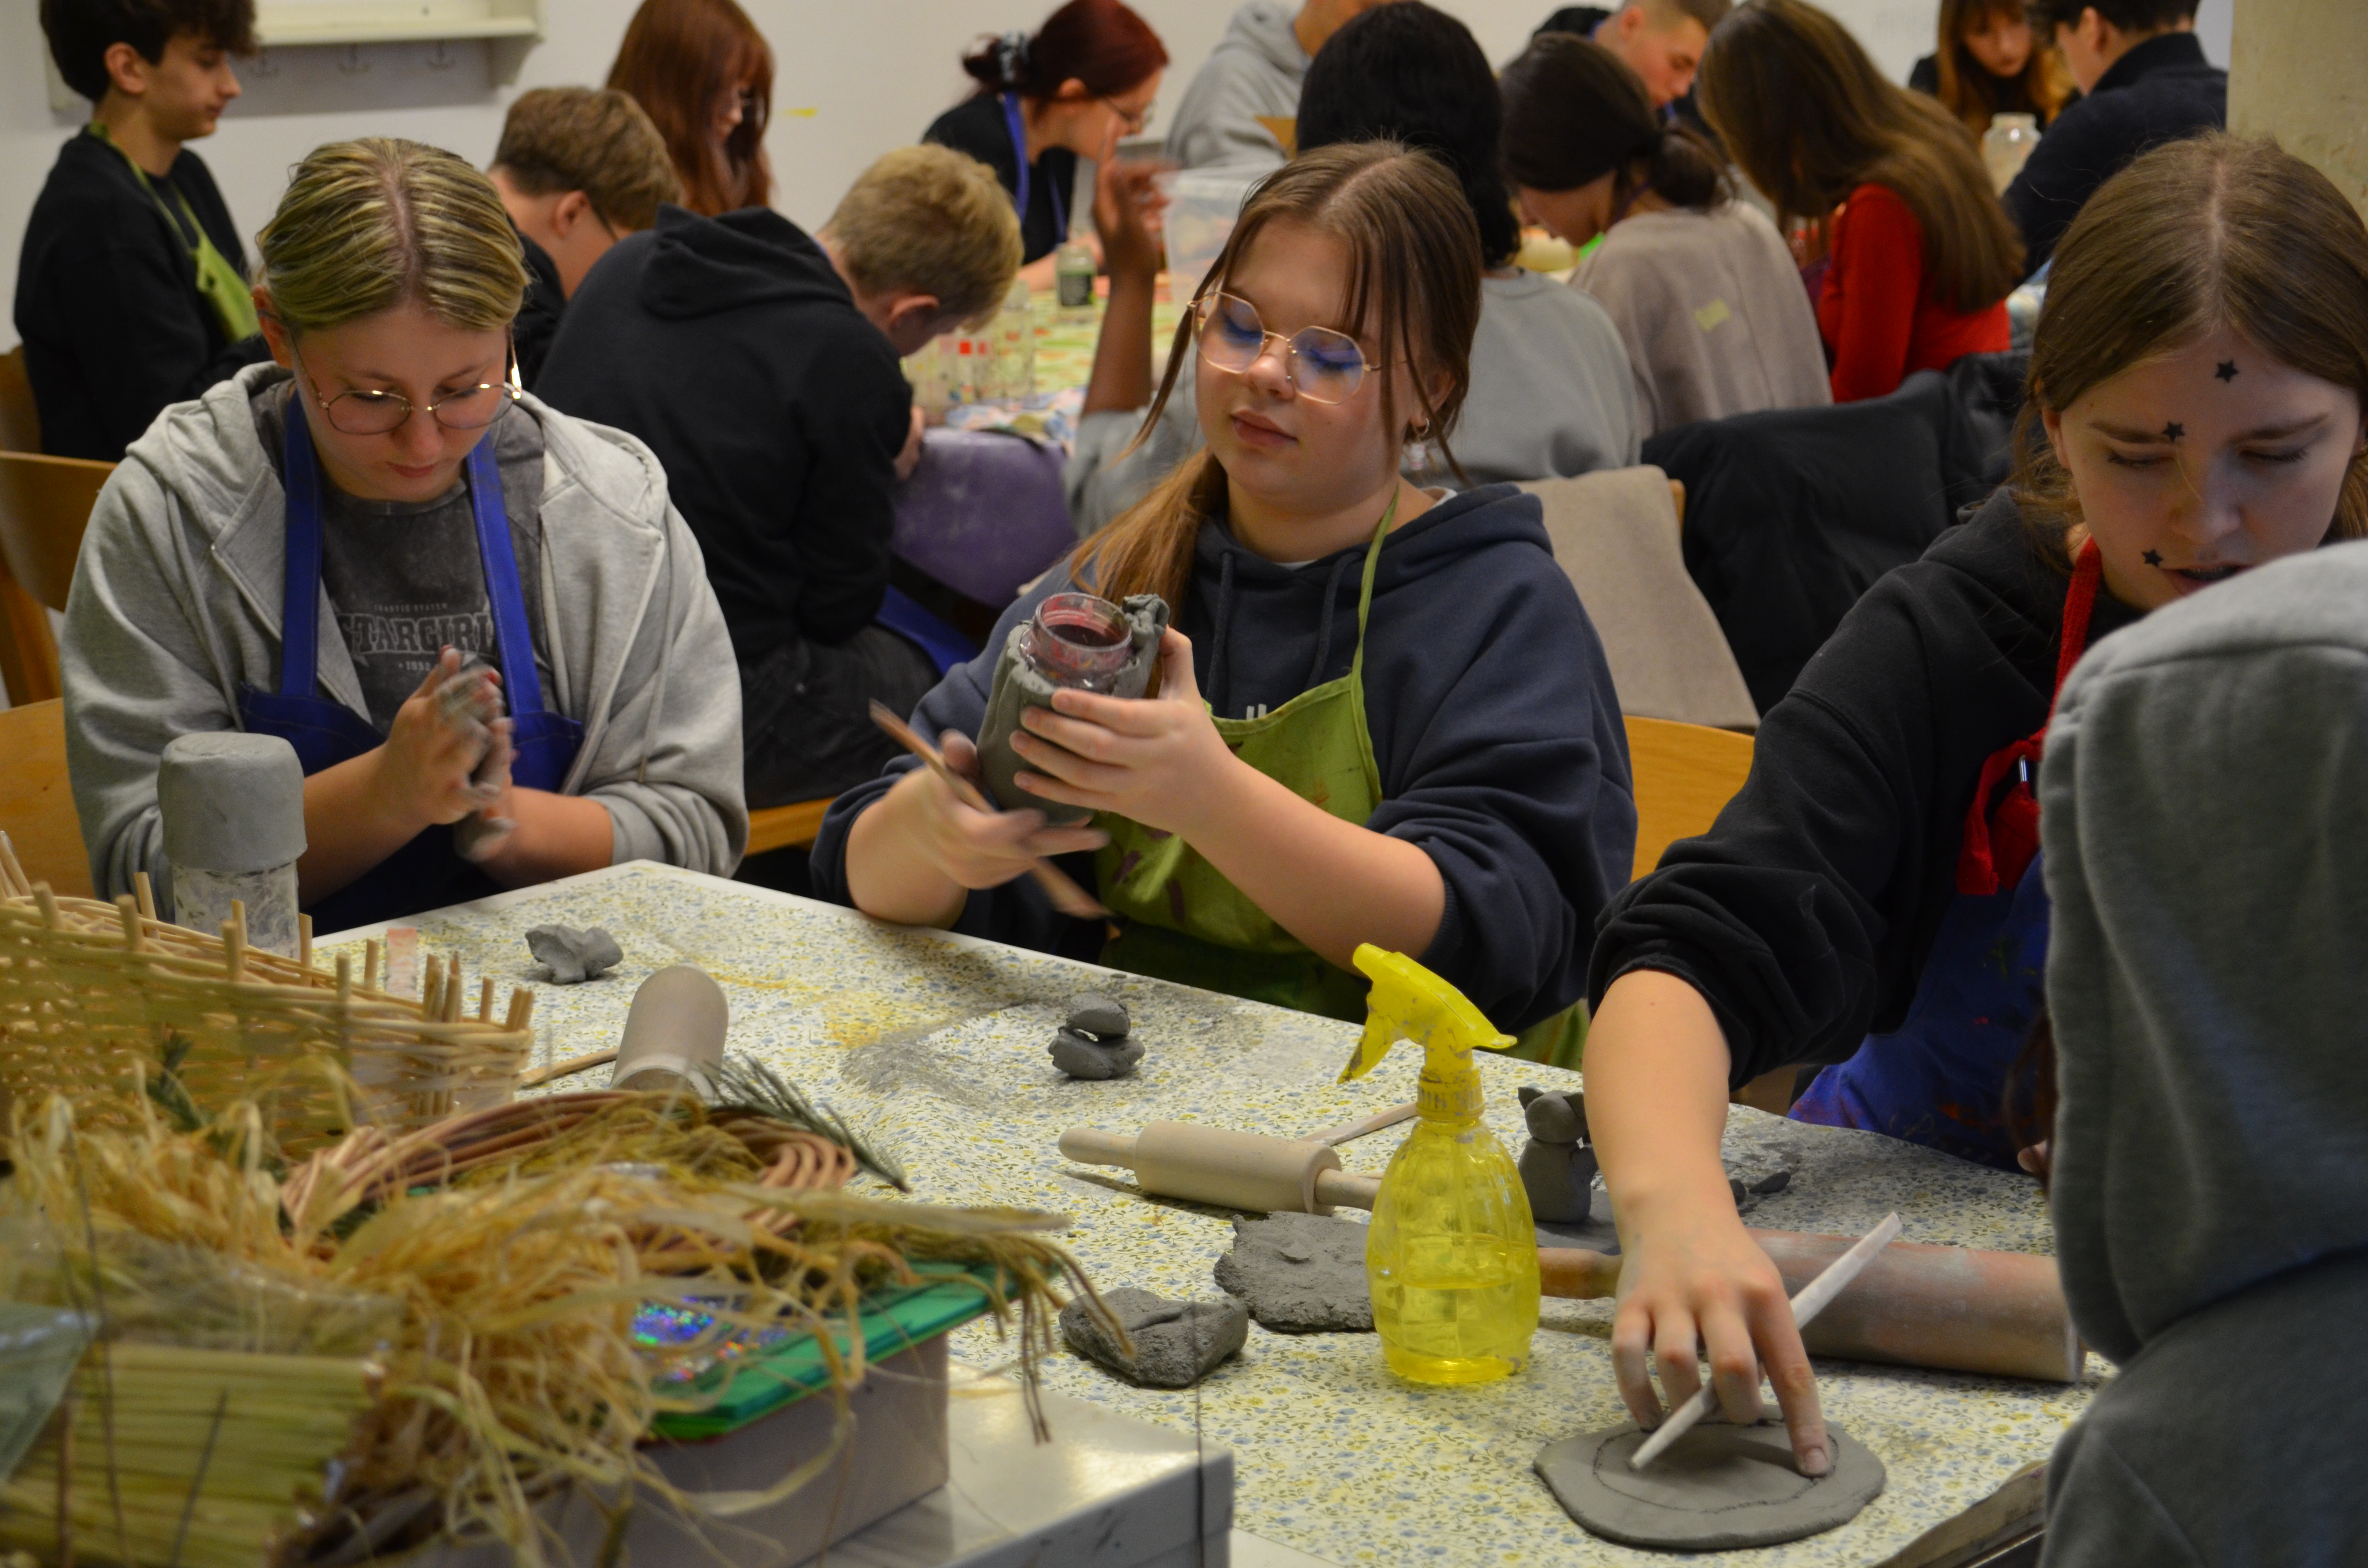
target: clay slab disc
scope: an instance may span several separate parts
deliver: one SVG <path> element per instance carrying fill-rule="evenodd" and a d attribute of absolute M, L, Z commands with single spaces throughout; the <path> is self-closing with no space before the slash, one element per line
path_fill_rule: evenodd
<path fill-rule="evenodd" d="M 1593 1534 L 1630 1546 L 1717 1551 L 1796 1540 L 1846 1524 L 1885 1488 L 1886 1472 L 1880 1460 L 1829 1422 L 1826 1427 L 1835 1465 L 1827 1476 L 1811 1480 L 1796 1471 L 1786 1431 L 1781 1422 L 1765 1421 L 1748 1427 L 1706 1422 L 1696 1426 L 1641 1473 L 1627 1462 L 1645 1436 L 1634 1423 L 1562 1438 L 1541 1450 L 1534 1467 L 1572 1517 Z"/>

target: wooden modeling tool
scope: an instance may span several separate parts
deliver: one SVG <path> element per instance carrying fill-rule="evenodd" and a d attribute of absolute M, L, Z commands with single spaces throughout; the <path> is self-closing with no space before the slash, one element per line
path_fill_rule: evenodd
<path fill-rule="evenodd" d="M 1900 1233 L 1901 1221 L 1894 1211 L 1791 1299 L 1790 1306 L 1796 1329 L 1807 1324 Z M 1712 1383 L 1706 1378 L 1695 1395 L 1679 1407 L 1633 1454 L 1629 1462 L 1632 1470 L 1642 1471 L 1702 1418 L 1716 1402 Z"/>
<path fill-rule="evenodd" d="M 998 812 L 972 782 L 954 771 L 946 762 L 940 751 L 876 699 L 871 705 L 871 715 L 877 725 L 919 759 L 949 785 L 962 803 L 981 812 Z M 1043 858 L 1031 862 L 1030 872 L 1062 915 L 1084 918 L 1106 918 L 1110 913 L 1071 877 Z"/>
<path fill-rule="evenodd" d="M 619 1051 L 613 1048 L 560 1061 L 522 1074 L 518 1082 L 519 1088 L 529 1088 L 614 1062 L 618 1059 Z"/>
<path fill-rule="evenodd" d="M 1389 1108 L 1366 1118 L 1341 1125 L 1315 1135 L 1314 1141 L 1327 1145 L 1337 1147 L 1410 1119 L 1417 1113 L 1418 1103 L 1411 1101 Z"/>

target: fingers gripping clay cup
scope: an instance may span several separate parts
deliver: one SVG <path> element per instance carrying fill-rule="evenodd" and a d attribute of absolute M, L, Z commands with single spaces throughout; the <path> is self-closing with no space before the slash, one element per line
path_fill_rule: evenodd
<path fill-rule="evenodd" d="M 1066 687 L 1133 699 L 1147 692 L 1169 615 L 1167 604 L 1156 595 L 1132 596 L 1121 606 L 1088 594 L 1066 593 L 1048 597 L 1030 620 L 1011 630 L 997 664 L 978 743 L 987 790 L 1003 810 L 1035 808 L 1052 823 L 1073 824 L 1087 820 L 1087 812 L 1042 800 L 1019 788 L 1014 778 L 1025 765 L 1010 744 L 1025 707 L 1050 708 L 1054 690 Z"/>
<path fill-rule="evenodd" d="M 166 744 L 159 764 L 157 794 L 165 854 L 171 865 L 172 918 L 181 926 L 211 933 L 232 917 L 233 900 L 244 903 L 247 944 L 292 959 L 299 946 L 297 862 L 308 846 L 303 820 L 303 772 L 292 745 L 279 736 L 218 732 L 181 735 Z"/>

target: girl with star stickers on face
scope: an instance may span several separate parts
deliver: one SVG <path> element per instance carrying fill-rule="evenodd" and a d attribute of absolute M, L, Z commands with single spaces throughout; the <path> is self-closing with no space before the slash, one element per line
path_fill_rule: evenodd
<path fill-rule="evenodd" d="M 1611 1343 L 1622 1397 L 1644 1426 L 1660 1419 L 1647 1358 L 1672 1403 L 1691 1396 L 1705 1356 L 1722 1404 L 1738 1422 L 1757 1412 L 1762 1370 L 1773 1383 L 1804 1473 L 1823 1474 L 1828 1459 L 1814 1384 L 1777 1271 L 1742 1228 L 1719 1155 L 1730 1087 L 1796 1064 L 1826 1064 L 1791 1111 L 1797 1119 L 1882 1131 L 2008 1170 L 2019 1162 L 2004 1113 L 2042 998 L 2049 920 L 2032 792 L 2055 692 L 2085 649 L 2159 607 L 2271 561 L 2368 533 L 2362 408 L 2368 391 L 2368 228 L 2333 183 L 2271 143 L 2213 135 L 2150 152 L 2100 189 L 2066 233 L 2035 337 L 2017 478 L 1914 562 L 1876 583 L 1761 724 L 1748 781 L 1705 836 L 1679 843 L 1607 910 L 1591 960 L 1587 1105 L 1626 1260 Z"/>

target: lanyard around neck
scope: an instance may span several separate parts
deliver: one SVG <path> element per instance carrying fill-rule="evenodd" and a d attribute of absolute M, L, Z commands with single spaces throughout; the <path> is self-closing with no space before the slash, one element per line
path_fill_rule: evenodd
<path fill-rule="evenodd" d="M 1023 225 L 1027 221 L 1031 187 L 1031 167 L 1018 94 L 1008 92 L 999 95 L 1019 171 L 1017 189 L 1014 196 L 1015 208 Z M 1048 194 L 1052 202 L 1056 243 L 1065 242 L 1069 236 L 1064 200 L 1055 180 L 1048 184 Z"/>

